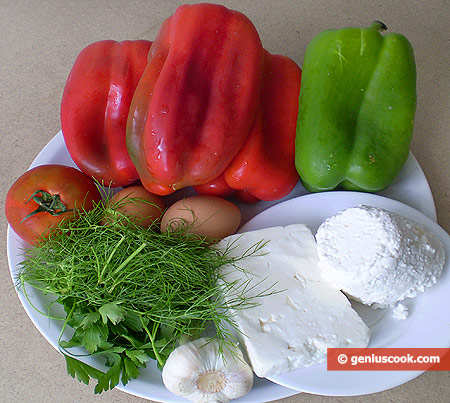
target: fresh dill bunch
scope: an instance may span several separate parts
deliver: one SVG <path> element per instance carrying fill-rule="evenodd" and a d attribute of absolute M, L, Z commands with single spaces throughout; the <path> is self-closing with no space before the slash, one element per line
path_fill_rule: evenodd
<path fill-rule="evenodd" d="M 228 283 L 221 277 L 220 268 L 224 265 L 236 265 L 239 260 L 257 252 L 261 245 L 256 245 L 240 258 L 229 257 L 227 252 L 212 248 L 208 239 L 189 233 L 189 228 L 185 226 L 174 232 L 160 232 L 156 223 L 148 228 L 141 227 L 126 216 L 104 225 L 102 221 L 106 214 L 117 217 L 121 214 L 106 202 L 102 201 L 89 211 L 80 211 L 75 220 L 64 221 L 36 246 L 27 250 L 19 272 L 20 285 L 24 293 L 26 283 L 46 294 L 55 295 L 55 302 L 62 304 L 67 314 L 60 337 L 59 344 L 66 358 L 68 373 L 88 384 L 91 377 L 99 380 L 95 390 L 99 393 L 138 376 L 140 370 L 149 358 L 156 359 L 160 368 L 181 339 L 198 339 L 211 323 L 215 326 L 215 337 L 221 347 L 236 341 L 233 332 L 236 327 L 230 310 L 243 309 L 257 304 L 243 295 L 249 284 Z M 105 357 L 108 370 L 105 374 L 69 356 L 68 348 L 82 346 L 92 355 Z M 62 340 L 67 325 L 75 330 L 71 340 Z M 226 305 L 223 301 L 224 292 L 230 297 Z"/>

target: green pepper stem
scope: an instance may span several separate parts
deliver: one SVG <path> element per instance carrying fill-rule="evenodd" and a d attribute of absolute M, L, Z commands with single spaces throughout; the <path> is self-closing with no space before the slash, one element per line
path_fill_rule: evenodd
<path fill-rule="evenodd" d="M 382 22 L 380 21 L 374 21 L 369 27 L 370 29 L 374 29 L 380 32 L 385 31 L 389 28 Z"/>

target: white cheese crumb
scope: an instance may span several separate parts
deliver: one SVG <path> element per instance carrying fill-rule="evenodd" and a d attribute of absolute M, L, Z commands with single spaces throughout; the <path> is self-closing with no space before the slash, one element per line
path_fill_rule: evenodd
<path fill-rule="evenodd" d="M 392 310 L 391 316 L 395 319 L 398 320 L 405 320 L 408 316 L 409 312 L 407 307 L 404 304 L 398 303 L 397 304 Z"/>
<path fill-rule="evenodd" d="M 425 227 L 407 218 L 377 207 L 361 205 L 357 207 L 347 209 L 328 219 L 319 227 L 316 235 L 320 264 L 324 278 L 353 298 L 367 305 L 377 304 L 382 307 L 391 306 L 408 297 L 414 297 L 419 293 L 436 283 L 442 272 L 445 260 L 445 250 L 439 239 Z"/>

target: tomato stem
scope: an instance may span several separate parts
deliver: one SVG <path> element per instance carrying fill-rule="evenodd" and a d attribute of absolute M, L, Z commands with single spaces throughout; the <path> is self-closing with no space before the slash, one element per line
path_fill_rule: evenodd
<path fill-rule="evenodd" d="M 54 216 L 58 216 L 64 213 L 72 211 L 72 209 L 68 209 L 62 201 L 58 194 L 54 195 L 42 190 L 36 190 L 25 203 L 26 204 L 32 200 L 38 204 L 38 208 L 26 216 L 21 220 L 21 223 L 30 217 L 40 212 L 45 212 L 50 214 Z"/>

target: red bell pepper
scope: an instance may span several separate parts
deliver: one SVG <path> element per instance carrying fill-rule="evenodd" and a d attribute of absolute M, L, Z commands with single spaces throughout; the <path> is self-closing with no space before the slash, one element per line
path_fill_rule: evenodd
<path fill-rule="evenodd" d="M 222 174 L 213 180 L 206 183 L 194 186 L 194 190 L 198 193 L 202 195 L 207 195 L 220 197 L 225 198 L 230 198 L 236 196 L 236 189 L 231 188 L 226 182 L 223 172 Z"/>
<path fill-rule="evenodd" d="M 184 187 L 209 182 L 221 174 L 237 154 L 247 138 L 257 111 L 263 64 L 263 50 L 258 33 L 249 19 L 240 13 L 216 4 L 181 5 L 163 24 L 150 50 L 148 64 L 136 89 L 131 105 L 127 128 L 127 144 L 130 155 L 138 171 L 142 183 L 150 192 L 163 195 Z"/>
<path fill-rule="evenodd" d="M 196 191 L 201 194 L 214 194 L 226 197 L 232 194 L 233 189 L 244 191 L 258 199 L 268 201 L 277 200 L 289 194 L 295 186 L 299 179 L 295 166 L 295 141 L 299 90 L 300 92 L 301 71 L 297 64 L 288 57 L 277 55 L 272 55 L 265 51 L 264 56 L 264 70 L 262 84 L 260 106 L 254 124 L 246 141 L 237 155 L 225 170 L 222 176 L 207 184 L 195 187 Z M 238 194 L 232 195 L 239 198 Z"/>
<path fill-rule="evenodd" d="M 114 187 L 129 185 L 140 178 L 128 154 L 126 146 L 126 123 L 131 100 L 137 84 L 146 66 L 151 42 L 143 40 L 116 42 L 109 39 L 91 44 L 82 50 L 76 60 L 65 85 L 61 106 L 61 120 L 62 130 L 68 151 L 74 161 L 81 171 L 103 183 Z"/>
<path fill-rule="evenodd" d="M 277 200 L 289 194 L 295 186 L 299 179 L 295 164 L 295 142 L 299 92 L 300 90 L 301 70 L 295 62 L 287 57 L 279 55 L 272 55 L 265 51 L 265 60 L 261 94 L 260 108 L 252 129 L 246 141 L 238 154 L 224 172 L 225 181 L 232 188 L 247 191 L 258 199 L 268 201 Z"/>
<path fill-rule="evenodd" d="M 252 195 L 246 190 L 237 190 L 230 187 L 226 182 L 223 174 L 222 174 L 216 178 L 208 183 L 194 186 L 194 190 L 198 193 L 202 195 L 207 195 L 220 197 L 225 198 L 232 198 L 245 203 L 255 203 L 261 200 Z"/>

